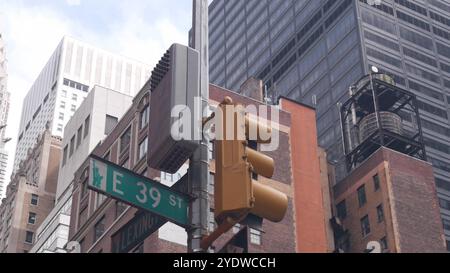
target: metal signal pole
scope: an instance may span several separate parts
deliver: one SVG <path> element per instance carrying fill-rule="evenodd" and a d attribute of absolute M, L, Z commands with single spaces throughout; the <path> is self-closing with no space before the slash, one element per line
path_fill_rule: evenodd
<path fill-rule="evenodd" d="M 208 188 L 210 176 L 209 173 L 209 164 L 208 141 L 203 135 L 202 140 L 198 142 L 200 145 L 190 160 L 189 173 L 189 178 L 190 194 L 196 198 L 191 204 L 190 209 L 190 222 L 192 229 L 188 231 L 188 251 L 195 253 L 207 251 L 201 248 L 201 241 L 204 236 L 208 235 L 208 229 L 210 208 Z M 208 0 L 193 0 L 193 21 L 191 46 L 200 52 L 200 79 L 201 107 L 196 114 L 201 117 L 206 118 L 205 114 L 202 110 L 209 106 L 209 45 L 208 19 Z M 203 131 L 201 127 L 195 129 Z M 194 108 L 190 110 L 194 113 Z"/>

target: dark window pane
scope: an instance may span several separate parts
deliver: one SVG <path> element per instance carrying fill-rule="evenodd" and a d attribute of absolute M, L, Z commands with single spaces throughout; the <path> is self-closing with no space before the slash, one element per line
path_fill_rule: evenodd
<path fill-rule="evenodd" d="M 365 237 L 369 234 L 370 234 L 370 227 L 369 218 L 367 214 L 366 216 L 361 219 L 360 222 L 361 222 L 362 236 Z"/>
<path fill-rule="evenodd" d="M 384 221 L 384 215 L 383 206 L 381 205 L 380 204 L 377 208 L 377 213 L 378 221 L 379 223 Z"/>
<path fill-rule="evenodd" d="M 35 224 L 36 222 L 36 213 L 30 212 L 29 215 L 28 220 L 28 224 Z"/>
<path fill-rule="evenodd" d="M 38 202 L 39 196 L 35 194 L 32 194 L 31 199 L 31 204 L 34 205 L 38 205 Z"/>
<path fill-rule="evenodd" d="M 380 188 L 380 182 L 378 174 L 373 177 L 374 187 L 375 191 L 378 191 Z"/>
<path fill-rule="evenodd" d="M 358 196 L 359 206 L 361 207 L 365 205 L 367 201 L 366 196 L 365 190 L 365 186 L 364 185 L 358 189 Z"/>
<path fill-rule="evenodd" d="M 121 153 L 129 146 L 131 138 L 131 128 L 130 126 L 122 136 L 121 135 L 120 142 L 120 151 Z"/>
<path fill-rule="evenodd" d="M 346 205 L 346 201 L 344 200 L 340 202 L 337 206 L 337 216 L 341 219 L 345 219 L 347 215 Z"/>
<path fill-rule="evenodd" d="M 386 237 L 382 237 L 384 238 L 380 239 L 380 243 L 382 251 L 388 250 L 388 246 L 387 239 Z"/>
<path fill-rule="evenodd" d="M 140 129 L 144 128 L 148 123 L 149 121 L 149 106 L 146 106 L 142 112 L 140 114 Z"/>
<path fill-rule="evenodd" d="M 107 115 L 106 114 L 105 125 L 105 135 L 109 135 L 113 130 L 117 124 L 118 122 L 118 118 L 113 116 Z"/>
<path fill-rule="evenodd" d="M 102 217 L 101 220 L 100 220 L 95 224 L 94 229 L 94 242 L 95 242 L 104 234 L 105 230 L 105 217 Z"/>
<path fill-rule="evenodd" d="M 443 220 L 443 225 L 444 229 L 450 231 L 450 220 L 444 219 Z"/>
<path fill-rule="evenodd" d="M 30 231 L 26 231 L 26 235 L 25 242 L 30 244 L 34 243 L 33 242 L 34 233 Z"/>
<path fill-rule="evenodd" d="M 87 137 L 88 133 L 89 135 L 90 127 L 90 116 L 88 116 L 85 121 L 84 130 L 84 138 Z"/>

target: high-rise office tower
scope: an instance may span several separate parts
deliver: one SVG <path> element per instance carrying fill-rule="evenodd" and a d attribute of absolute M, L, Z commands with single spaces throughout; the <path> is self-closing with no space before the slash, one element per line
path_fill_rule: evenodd
<path fill-rule="evenodd" d="M 397 86 L 417 94 L 428 160 L 433 164 L 438 193 L 447 241 L 450 237 L 450 127 L 449 114 L 450 105 L 450 0 L 413 1 L 409 0 L 385 0 L 379 1 L 357 0 L 253 0 L 246 1 L 233 0 L 214 0 L 210 6 L 210 78 L 212 83 L 235 90 L 249 77 L 253 76 L 263 80 L 267 88 L 267 95 L 274 100 L 281 95 L 317 107 L 319 144 L 326 148 L 331 162 L 339 163 L 344 161 L 338 105 L 349 99 L 349 87 L 364 75 L 369 74 L 372 66 L 376 66 L 379 71 L 390 75 L 394 78 Z M 412 116 L 401 114 L 404 122 L 408 123 Z"/>
<path fill-rule="evenodd" d="M 31 88 L 24 100 L 14 163 L 14 173 L 18 168 L 20 163 L 27 155 L 29 149 L 33 147 L 39 135 L 49 126 L 52 135 L 63 137 L 63 131 L 64 127 L 94 85 L 101 85 L 131 96 L 135 95 L 145 83 L 151 71 L 150 67 L 143 63 L 102 50 L 77 40 L 68 37 L 64 37 Z"/>
<path fill-rule="evenodd" d="M 5 131 L 7 123 L 10 99 L 10 95 L 7 91 L 7 63 L 6 59 L 5 48 L 1 32 L 0 35 L 0 202 L 4 196 L 6 188 L 6 183 L 5 179 L 7 163 L 8 159 L 8 154 L 5 148 Z"/>

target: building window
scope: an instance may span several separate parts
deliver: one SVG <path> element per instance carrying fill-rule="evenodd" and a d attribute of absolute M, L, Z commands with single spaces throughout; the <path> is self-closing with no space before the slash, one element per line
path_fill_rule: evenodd
<path fill-rule="evenodd" d="M 79 214 L 78 226 L 79 230 L 85 223 L 87 219 L 87 210 L 88 212 L 87 208 L 84 208 Z"/>
<path fill-rule="evenodd" d="M 130 143 L 131 137 L 131 127 L 129 127 L 121 137 L 120 140 L 120 153 L 124 152 L 128 147 Z"/>
<path fill-rule="evenodd" d="M 358 195 L 359 207 L 363 207 L 366 203 L 367 202 L 365 190 L 365 186 L 364 185 L 360 187 L 357 191 L 358 191 Z"/>
<path fill-rule="evenodd" d="M 83 127 L 81 126 L 80 126 L 77 132 L 77 144 L 76 146 L 78 150 L 78 148 L 81 144 L 82 138 L 83 137 L 82 134 Z"/>
<path fill-rule="evenodd" d="M 62 120 L 63 122 L 64 118 L 64 113 L 59 113 L 59 120 Z"/>
<path fill-rule="evenodd" d="M 261 231 L 254 229 L 250 228 L 250 242 L 253 244 L 257 245 L 261 245 Z"/>
<path fill-rule="evenodd" d="M 61 97 L 63 98 L 67 98 L 67 91 L 63 90 L 61 92 Z"/>
<path fill-rule="evenodd" d="M 113 116 L 107 115 L 106 114 L 105 125 L 105 135 L 109 135 L 113 130 L 117 124 L 118 122 L 118 118 Z"/>
<path fill-rule="evenodd" d="M 68 145 L 66 145 L 63 151 L 63 157 L 62 166 L 65 166 L 67 161 L 68 151 Z"/>
<path fill-rule="evenodd" d="M 95 224 L 94 229 L 94 242 L 97 242 L 100 237 L 104 234 L 105 230 L 105 216 L 104 216 Z"/>
<path fill-rule="evenodd" d="M 63 125 L 62 124 L 58 124 L 57 127 L 57 131 L 62 132 L 63 130 Z"/>
<path fill-rule="evenodd" d="M 60 106 L 61 109 L 65 109 L 66 104 L 65 101 L 61 101 Z"/>
<path fill-rule="evenodd" d="M 148 104 L 140 114 L 140 129 L 142 129 L 148 124 L 149 120 L 149 107 Z"/>
<path fill-rule="evenodd" d="M 63 82 L 64 85 L 73 88 L 77 89 L 81 91 L 87 92 L 89 88 L 89 86 L 84 85 L 80 83 L 67 79 L 64 79 Z"/>
<path fill-rule="evenodd" d="M 72 96 L 72 100 L 75 101 L 77 101 L 78 97 L 77 98 L 77 94 L 73 94 Z"/>
<path fill-rule="evenodd" d="M 90 127 L 90 116 L 89 116 L 85 119 L 84 130 L 84 138 L 86 138 L 89 133 Z"/>
<path fill-rule="evenodd" d="M 139 145 L 139 157 L 138 161 L 142 160 L 146 155 L 147 154 L 148 142 L 148 137 L 146 137 Z"/>
<path fill-rule="evenodd" d="M 384 206 L 380 205 L 377 207 L 377 211 L 378 223 L 380 223 L 384 221 L 384 214 L 383 207 Z"/>
<path fill-rule="evenodd" d="M 382 252 L 386 252 L 384 251 L 388 250 L 388 246 L 387 239 L 388 238 L 384 237 L 379 241 L 380 243 Z"/>
<path fill-rule="evenodd" d="M 75 136 L 73 136 L 70 142 L 69 158 L 73 155 L 75 146 Z"/>
<path fill-rule="evenodd" d="M 442 209 L 450 210 L 450 202 L 441 198 L 439 198 L 439 204 Z"/>
<path fill-rule="evenodd" d="M 126 204 L 119 201 L 116 201 L 115 220 L 116 219 L 123 214 L 123 213 L 127 208 L 128 206 Z"/>
<path fill-rule="evenodd" d="M 35 194 L 32 194 L 31 197 L 31 205 L 37 206 L 38 204 L 39 196 Z"/>
<path fill-rule="evenodd" d="M 36 213 L 30 212 L 29 211 L 28 224 L 30 224 L 34 225 L 36 222 Z"/>
<path fill-rule="evenodd" d="M 96 204 L 96 208 L 100 207 L 107 198 L 108 197 L 102 194 L 98 193 L 97 192 Z"/>
<path fill-rule="evenodd" d="M 71 105 L 71 111 L 74 112 L 76 111 L 76 105 Z"/>
<path fill-rule="evenodd" d="M 87 181 L 86 181 L 82 183 L 81 188 L 81 195 L 80 199 L 82 199 L 87 195 L 88 191 L 88 185 Z"/>
<path fill-rule="evenodd" d="M 443 228 L 448 231 L 450 231 L 450 220 L 444 219 L 443 220 Z"/>
<path fill-rule="evenodd" d="M 361 224 L 362 236 L 365 237 L 370 234 L 370 224 L 368 215 L 367 215 L 360 220 Z"/>
<path fill-rule="evenodd" d="M 375 191 L 378 191 L 380 188 L 380 182 L 378 174 L 374 175 L 376 176 L 373 176 L 374 187 Z"/>
<path fill-rule="evenodd" d="M 29 244 L 33 244 L 34 234 L 34 233 L 30 231 L 26 231 L 26 235 L 25 242 Z"/>
<path fill-rule="evenodd" d="M 337 206 L 337 214 L 338 218 L 342 219 L 342 220 L 346 218 L 347 215 L 346 202 L 345 200 L 341 201 Z"/>

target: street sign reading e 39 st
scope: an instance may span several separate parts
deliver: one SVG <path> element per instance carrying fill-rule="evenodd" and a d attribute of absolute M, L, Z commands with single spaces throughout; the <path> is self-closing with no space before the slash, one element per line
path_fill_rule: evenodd
<path fill-rule="evenodd" d="M 139 175 L 129 170 L 119 166 L 91 154 L 90 159 L 90 169 L 88 186 L 92 190 L 99 192 L 128 204 L 154 213 L 174 223 L 183 227 L 188 227 L 188 219 L 189 195 L 178 192 L 158 182 Z"/>

